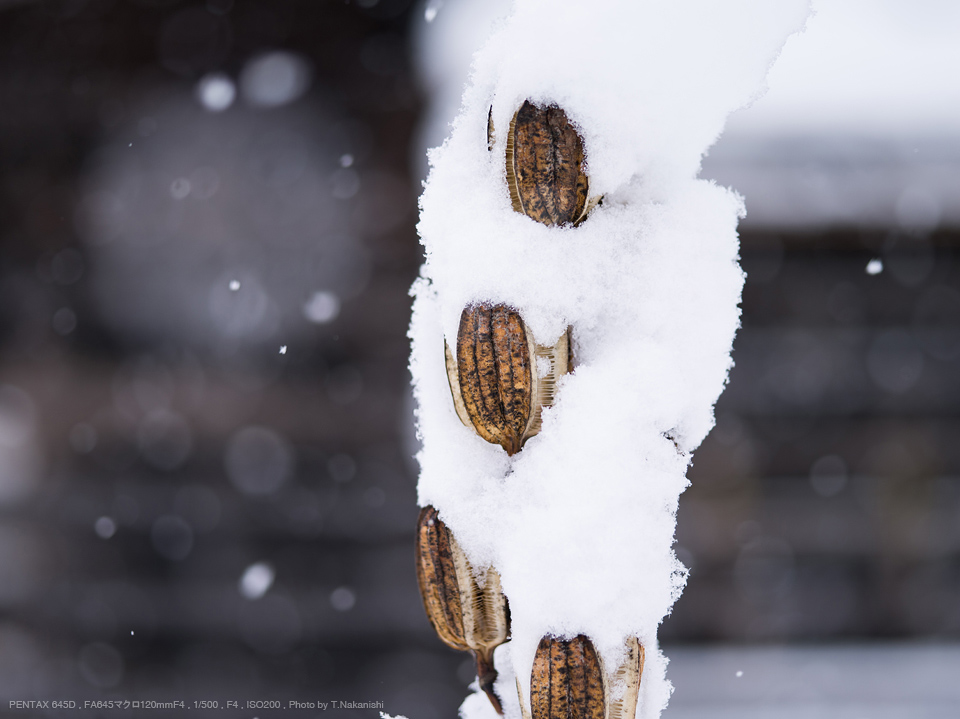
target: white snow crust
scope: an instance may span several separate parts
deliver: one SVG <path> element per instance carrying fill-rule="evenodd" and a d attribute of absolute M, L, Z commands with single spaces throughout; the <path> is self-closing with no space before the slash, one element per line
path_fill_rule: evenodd
<path fill-rule="evenodd" d="M 691 453 L 713 426 L 713 405 L 726 383 L 742 285 L 736 226 L 745 209 L 737 193 L 697 178 L 702 155 L 719 135 L 728 114 L 756 98 L 786 37 L 802 28 L 809 10 L 806 0 L 598 0 L 587 4 L 564 0 L 520 0 L 474 59 L 473 75 L 449 139 L 429 155 L 431 169 L 421 200 L 420 234 L 427 258 L 414 288 L 411 364 L 421 437 L 419 503 L 436 507 L 476 568 L 492 565 L 499 571 L 512 615 L 512 642 L 497 649 L 498 691 L 509 719 L 521 717 L 513 677 L 529 678 L 534 652 L 543 635 L 590 635 L 607 667 L 619 663 L 625 636 L 637 635 L 647 651 L 637 717 L 658 718 L 672 691 L 656 638 L 657 628 L 683 590 L 687 571 L 673 553 L 676 511 Z M 543 430 L 512 458 L 462 425 L 455 414 L 444 369 L 443 341 L 453 345 L 462 308 L 480 300 L 516 307 L 540 344 L 551 345 L 571 326 L 576 369 L 559 382 L 555 406 L 543 412 Z M 603 204 L 578 228 L 548 228 L 511 210 L 504 169 L 506 129 L 514 112 L 526 100 L 562 106 L 584 139 L 591 195 L 603 195 Z M 466 719 L 496 715 L 483 697 L 470 697 L 460 711 Z M 487 150 L 487 113 L 491 106 L 497 134 L 494 151 Z"/>

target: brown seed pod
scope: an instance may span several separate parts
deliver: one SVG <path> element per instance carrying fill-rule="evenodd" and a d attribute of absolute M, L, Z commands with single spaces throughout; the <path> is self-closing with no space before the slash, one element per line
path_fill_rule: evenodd
<path fill-rule="evenodd" d="M 625 658 L 615 672 L 608 672 L 588 637 L 580 635 L 571 640 L 564 640 L 548 635 L 542 639 L 536 652 L 532 669 L 528 705 L 521 680 L 517 677 L 517 689 L 523 719 L 634 719 L 636 711 L 644 660 L 644 648 L 634 636 L 625 641 Z"/>
<path fill-rule="evenodd" d="M 507 182 L 514 210 L 548 226 L 580 224 L 596 201 L 588 203 L 588 178 L 584 170 L 584 150 L 582 140 L 562 109 L 556 106 L 539 107 L 526 100 L 511 120 L 508 132 L 506 151 L 506 168 Z"/>
<path fill-rule="evenodd" d="M 435 508 L 429 506 L 422 509 L 419 517 L 416 553 L 418 583 L 428 618 L 441 640 L 454 649 L 474 652 L 480 686 L 488 696 L 495 709 L 502 714 L 501 702 L 492 688 L 497 676 L 493 661 L 494 649 L 509 639 L 509 610 L 500 586 L 499 574 L 491 567 L 478 578 L 455 538 L 439 517 Z"/>
<path fill-rule="evenodd" d="M 504 305 L 493 306 L 481 304 L 467 307 L 463 311 L 458 332 L 456 358 L 445 346 L 447 374 L 457 414 L 465 425 L 473 428 L 484 440 L 503 446 L 510 456 L 519 452 L 524 442 L 540 431 L 542 408 L 553 404 L 557 379 L 569 371 L 570 357 L 568 331 L 551 347 L 537 345 L 518 312 Z M 541 377 L 540 366 L 547 367 L 546 372 Z"/>
<path fill-rule="evenodd" d="M 568 641 L 547 635 L 542 639 L 535 655 L 531 676 L 531 719 L 605 719 L 606 709 L 603 674 L 599 658 L 591 641 L 583 634 Z"/>

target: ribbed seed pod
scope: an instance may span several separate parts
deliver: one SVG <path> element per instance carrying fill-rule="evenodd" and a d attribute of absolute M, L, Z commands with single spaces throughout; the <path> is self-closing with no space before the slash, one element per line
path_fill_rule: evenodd
<path fill-rule="evenodd" d="M 548 226 L 580 224 L 596 201 L 588 202 L 588 178 L 584 170 L 584 150 L 582 140 L 562 109 L 556 106 L 539 107 L 526 100 L 512 118 L 508 132 L 506 151 L 506 170 L 507 182 L 514 210 Z"/>
<path fill-rule="evenodd" d="M 634 719 L 636 711 L 644 660 L 644 648 L 634 636 L 625 641 L 626 657 L 615 672 L 607 672 L 589 638 L 580 635 L 568 641 L 547 635 L 541 640 L 534 658 L 529 689 L 529 705 L 524 687 L 517 676 L 517 687 L 522 716 L 526 719 Z"/>
<path fill-rule="evenodd" d="M 493 306 L 481 304 L 467 307 L 463 311 L 458 332 L 456 357 L 445 346 L 447 374 L 457 414 L 465 425 L 473 428 L 483 439 L 502 446 L 510 456 L 519 452 L 524 442 L 540 431 L 542 408 L 553 404 L 557 379 L 570 370 L 569 333 L 564 333 L 555 345 L 548 347 L 537 345 L 518 312 L 504 305 Z M 541 377 L 540 366 L 547 368 Z"/>
<path fill-rule="evenodd" d="M 544 637 L 539 644 L 534 660 L 531 676 L 531 719 L 605 719 L 606 709 L 603 674 L 599 658 L 591 641 L 582 634 L 570 640 L 565 640 L 550 636 Z"/>
<path fill-rule="evenodd" d="M 435 508 L 428 506 L 419 515 L 416 554 L 418 583 L 428 618 L 441 640 L 454 649 L 474 652 L 480 688 L 486 693 L 497 712 L 502 714 L 501 703 L 492 688 L 497 676 L 493 661 L 494 649 L 509 639 L 509 610 L 500 586 L 499 574 L 490 567 L 479 580 L 453 535 L 439 517 Z"/>

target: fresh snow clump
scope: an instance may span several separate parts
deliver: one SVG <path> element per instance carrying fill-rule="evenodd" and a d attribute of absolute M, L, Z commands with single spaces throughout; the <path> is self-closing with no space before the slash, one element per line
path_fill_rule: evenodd
<path fill-rule="evenodd" d="M 566 0 L 520 0 L 474 59 L 473 75 L 449 139 L 430 154 L 431 171 L 421 200 L 420 234 L 427 258 L 415 286 L 411 360 L 421 437 L 419 503 L 435 506 L 475 567 L 495 566 L 512 611 L 512 642 L 497 649 L 498 689 L 508 718 L 520 719 L 513 676 L 528 678 L 535 650 L 542 636 L 588 634 L 608 667 L 619 661 L 625 636 L 638 636 L 647 651 L 637 716 L 657 718 L 672 692 L 655 633 L 685 585 L 686 570 L 673 553 L 676 511 L 691 453 L 713 426 L 713 405 L 726 383 L 743 279 L 738 263 L 737 224 L 745 209 L 738 194 L 697 177 L 702 156 L 719 135 L 729 113 L 760 96 L 768 70 L 788 36 L 802 28 L 808 12 L 807 0 L 597 0 L 587 4 Z M 512 458 L 462 425 L 454 410 L 444 368 L 444 338 L 454 347 L 461 310 L 481 300 L 516 307 L 539 344 L 551 345 L 571 326 L 577 369 L 559 382 L 554 408 L 544 411 L 542 431 Z M 561 106 L 583 137 L 591 195 L 603 195 L 603 203 L 577 228 L 546 227 L 512 210 L 504 170 L 506 130 L 515 111 L 527 100 Z M 489 704 L 473 696 L 461 710 L 468 719 L 494 715 Z M 487 151 L 487 119 L 491 107 L 497 143 Z"/>

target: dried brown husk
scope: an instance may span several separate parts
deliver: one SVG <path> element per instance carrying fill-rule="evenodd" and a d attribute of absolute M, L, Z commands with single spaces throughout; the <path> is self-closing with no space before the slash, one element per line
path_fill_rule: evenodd
<path fill-rule="evenodd" d="M 502 713 L 502 706 L 493 688 L 497 675 L 493 660 L 494 649 L 509 639 L 509 611 L 505 597 L 502 592 L 498 573 L 492 567 L 477 575 L 451 532 L 440 519 L 435 508 L 429 506 L 422 509 L 419 517 L 416 553 L 418 582 L 428 619 L 443 642 L 457 650 L 473 652 L 476 658 L 479 683 L 498 713 Z"/>
<path fill-rule="evenodd" d="M 608 672 L 589 638 L 583 635 L 567 640 L 548 635 L 541 640 L 534 658 L 528 695 L 518 675 L 517 688 L 523 719 L 634 719 L 636 711 L 644 660 L 644 648 L 634 636 L 625 641 L 625 658 L 614 672 Z"/>
<path fill-rule="evenodd" d="M 542 639 L 536 652 L 531 674 L 530 705 L 532 719 L 605 719 L 606 703 L 602 668 L 599 657 L 591 641 L 585 635 L 579 635 L 569 640 L 548 636 Z"/>
<path fill-rule="evenodd" d="M 538 345 L 517 311 L 505 305 L 478 304 L 469 306 L 462 312 L 456 346 L 456 358 L 445 344 L 445 362 L 455 409 L 462 422 L 487 441 L 500 445 L 511 455 L 518 453 L 525 441 L 540 432 L 543 407 L 553 406 L 557 380 L 570 369 L 569 331 L 564 333 L 553 346 Z M 541 377 L 538 371 L 538 361 L 549 362 L 549 371 Z"/>
<path fill-rule="evenodd" d="M 493 117 L 493 107 L 491 106 L 488 113 L 487 124 L 487 143 L 488 151 L 492 151 L 494 149 L 496 142 L 496 138 Z"/>
<path fill-rule="evenodd" d="M 582 138 L 570 122 L 564 110 L 555 105 L 540 107 L 526 100 L 513 117 L 508 128 L 506 151 L 506 170 L 507 182 L 514 210 L 548 226 L 576 225 L 581 223 L 599 199 L 588 200 L 589 180 L 584 168 L 585 160 Z"/>
<path fill-rule="evenodd" d="M 645 659 L 645 652 L 642 645 L 636 637 L 629 637 L 625 643 L 625 658 L 611 677 L 604 673 L 608 708 L 606 719 L 634 719 L 636 712 L 640 685 Z"/>

